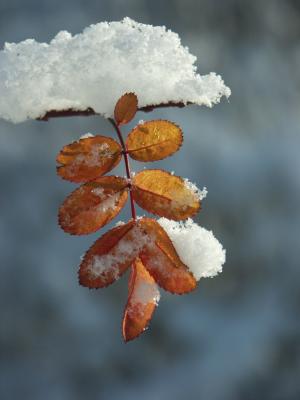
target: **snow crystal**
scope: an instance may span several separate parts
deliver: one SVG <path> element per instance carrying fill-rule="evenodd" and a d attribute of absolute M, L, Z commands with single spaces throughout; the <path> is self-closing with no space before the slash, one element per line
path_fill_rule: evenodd
<path fill-rule="evenodd" d="M 81 135 L 79 139 L 84 139 L 94 137 L 94 135 L 90 133 L 86 133 L 82 135 Z"/>
<path fill-rule="evenodd" d="M 198 281 L 201 277 L 212 277 L 223 271 L 222 270 L 222 266 L 225 261 L 225 251 L 219 241 L 214 237 L 213 233 L 194 223 L 191 218 L 184 222 L 177 222 L 169 220 L 165 218 L 160 218 L 158 221 L 168 234 L 180 258 L 193 274 Z"/>
<path fill-rule="evenodd" d="M 194 183 L 190 182 L 186 177 L 184 180 L 185 187 L 192 191 L 196 196 L 198 200 L 202 200 L 206 197 L 208 192 L 206 187 L 203 187 L 203 188 L 201 191 Z"/>
<path fill-rule="evenodd" d="M 172 102 L 193 103 L 210 107 L 219 102 L 222 96 L 230 97 L 230 89 L 226 87 L 221 77 L 213 73 L 202 76 L 196 73 L 195 61 L 196 57 L 189 53 L 188 48 L 182 46 L 178 35 L 163 27 L 137 23 L 128 17 L 118 22 L 104 22 L 92 25 L 79 34 L 73 36 L 66 31 L 59 32 L 50 43 L 40 43 L 31 38 L 19 43 L 6 43 L 4 49 L 0 53 L 0 117 L 15 123 L 44 116 L 47 111 L 54 110 L 59 111 L 71 109 L 81 111 L 91 108 L 96 112 L 106 117 L 112 117 L 115 104 L 119 97 L 126 92 L 135 92 L 139 100 L 139 107 Z"/>

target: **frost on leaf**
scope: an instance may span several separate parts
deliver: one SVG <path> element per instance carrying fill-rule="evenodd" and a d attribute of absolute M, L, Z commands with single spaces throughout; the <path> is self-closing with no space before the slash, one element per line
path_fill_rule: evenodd
<path fill-rule="evenodd" d="M 125 342 L 133 339 L 140 335 L 147 327 L 152 317 L 153 313 L 160 298 L 160 294 L 157 286 L 153 278 L 145 268 L 139 257 L 133 262 L 129 283 L 129 293 L 123 319 L 123 335 Z"/>
<path fill-rule="evenodd" d="M 95 136 L 93 137 L 88 137 L 72 143 L 63 147 L 57 157 L 57 163 L 62 165 L 57 166 L 57 173 L 64 179 L 77 183 L 90 181 L 108 172 L 116 166 L 121 161 L 121 146 L 114 140 L 108 137 L 100 136 Z"/>
<path fill-rule="evenodd" d="M 128 185 L 126 179 L 113 176 L 106 176 L 87 183 L 78 188 L 67 197 L 59 210 L 59 223 L 63 230 L 71 234 L 78 235 L 88 234 L 96 231 L 112 220 L 121 210 L 124 206 L 127 200 L 128 195 L 127 190 Z"/>
<path fill-rule="evenodd" d="M 132 130 L 128 136 L 126 143 L 129 155 L 134 159 L 146 162 L 160 160 L 169 156 L 176 152 L 181 146 L 183 139 L 182 131 L 177 125 L 171 122 L 163 120 L 154 120 L 140 124 Z"/>
<path fill-rule="evenodd" d="M 159 285 L 164 289 L 172 293 L 181 294 L 192 291 L 196 286 L 196 281 L 192 274 L 189 271 L 187 267 L 180 259 L 170 239 L 165 231 L 162 227 L 156 220 L 148 218 L 142 218 L 139 222 L 141 226 L 151 240 L 147 241 L 147 246 L 144 246 L 141 251 L 139 256 L 142 262 L 150 274 Z"/>
<path fill-rule="evenodd" d="M 181 220 L 192 216 L 200 210 L 200 201 L 195 192 L 188 187 L 182 178 L 161 170 L 144 170 L 135 175 L 133 179 L 133 196 L 138 205 L 149 212 L 174 220 Z"/>
<path fill-rule="evenodd" d="M 96 113 L 108 118 L 113 117 L 115 103 L 123 93 L 133 92 L 138 96 L 140 109 L 163 105 L 186 105 L 190 103 L 211 107 L 220 101 L 222 96 L 230 97 L 230 90 L 219 75 L 212 73 L 202 76 L 197 73 L 195 65 L 196 57 L 189 52 L 185 42 L 183 46 L 178 35 L 164 27 L 147 25 L 136 22 L 129 18 L 125 18 L 121 21 L 97 23 L 85 28 L 83 32 L 72 36 L 68 31 L 61 31 L 48 43 L 41 43 L 31 39 L 17 43 L 6 43 L 4 48 L 0 53 L 0 117 L 14 122 L 21 122 L 27 119 L 47 118 L 65 113 L 69 115 L 83 114 L 88 115 Z"/>
<path fill-rule="evenodd" d="M 136 222 L 132 219 L 129 223 L 116 227 L 109 231 L 96 241 L 92 247 L 86 253 L 79 269 L 79 281 L 81 285 L 91 288 L 99 288 L 108 286 L 121 276 L 132 263 L 138 255 L 149 239 L 146 234 L 142 231 Z"/>
<path fill-rule="evenodd" d="M 186 178 L 184 179 L 184 183 L 187 189 L 193 192 L 194 192 L 195 195 L 200 201 L 206 198 L 208 192 L 206 187 L 202 187 L 204 188 L 202 190 L 197 187 L 196 184 L 193 183 Z"/>
<path fill-rule="evenodd" d="M 118 125 L 126 124 L 130 122 L 134 117 L 137 111 L 138 104 L 138 100 L 136 95 L 133 93 L 126 93 L 117 101 L 114 112 L 114 117 L 117 124 Z"/>
<path fill-rule="evenodd" d="M 212 232 L 207 230 L 195 223 L 192 219 L 182 222 L 171 221 L 165 218 L 160 218 L 158 221 L 160 225 L 164 228 L 171 240 L 180 258 L 187 266 L 197 280 L 203 277 L 213 277 L 222 271 L 222 266 L 225 262 L 225 251 L 219 241 L 214 236 Z"/>

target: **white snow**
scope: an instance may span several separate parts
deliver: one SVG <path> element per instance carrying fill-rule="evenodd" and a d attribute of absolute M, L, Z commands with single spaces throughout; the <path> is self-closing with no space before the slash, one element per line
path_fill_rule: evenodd
<path fill-rule="evenodd" d="M 127 312 L 135 316 L 138 315 L 143 318 L 145 311 L 145 307 L 150 303 L 158 305 L 160 298 L 160 293 L 158 287 L 155 283 L 151 283 L 144 281 L 139 281 L 132 292 L 130 301 L 130 305 L 127 309 Z"/>
<path fill-rule="evenodd" d="M 106 143 L 98 144 L 100 143 L 96 144 L 93 144 L 93 145 L 88 153 L 89 154 L 84 153 L 80 153 L 73 159 L 72 166 L 74 166 L 78 164 L 84 164 L 90 167 L 96 167 L 102 165 L 107 159 L 108 158 L 112 158 L 112 154 L 110 150 L 109 145 Z"/>
<path fill-rule="evenodd" d="M 185 191 L 178 192 L 177 189 L 174 189 L 174 195 L 171 191 L 170 194 L 171 198 L 173 198 L 170 205 L 169 206 L 173 208 L 180 208 L 184 210 L 188 207 L 190 207 L 194 204 L 195 200 L 195 199 L 200 201 L 204 199 L 207 195 L 208 192 L 205 186 L 202 190 L 198 188 L 195 184 L 191 182 L 186 178 L 182 181 L 184 181 L 184 187 L 189 190 Z M 173 175 L 172 171 L 170 175 Z"/>
<path fill-rule="evenodd" d="M 202 190 L 197 187 L 196 184 L 195 184 L 191 182 L 186 178 L 184 180 L 185 187 L 192 191 L 196 196 L 198 200 L 202 200 L 206 197 L 208 192 L 206 187 L 202 187 L 204 188 Z"/>
<path fill-rule="evenodd" d="M 70 109 L 83 111 L 90 107 L 96 112 L 106 117 L 111 117 L 118 98 L 126 92 L 136 92 L 140 107 L 171 102 L 193 103 L 210 107 L 219 102 L 222 96 L 230 97 L 230 89 L 226 87 L 221 77 L 213 73 L 202 76 L 197 74 L 195 65 L 196 57 L 189 53 L 188 48 L 181 45 L 179 36 L 163 27 L 137 23 L 128 17 L 118 22 L 102 22 L 86 28 L 83 33 L 72 36 L 68 31 L 60 31 L 50 43 L 40 43 L 31 38 L 19 43 L 6 43 L 4 49 L 0 53 L 0 117 L 16 123 L 45 116 L 46 111 L 55 110 L 59 111 Z"/>
<path fill-rule="evenodd" d="M 109 194 L 105 193 L 104 189 L 100 187 L 98 187 L 94 189 L 93 188 L 92 193 L 97 196 L 102 200 L 100 204 L 94 210 L 100 213 L 104 213 L 110 210 L 114 210 L 120 198 L 121 194 L 120 192 Z"/>
<path fill-rule="evenodd" d="M 189 269 L 197 280 L 203 277 L 212 277 L 223 271 L 222 270 L 222 266 L 225 262 L 225 251 L 219 241 L 214 237 L 213 233 L 195 223 L 190 219 L 184 222 L 177 222 L 169 220 L 165 218 L 160 218 L 158 221 L 168 234 L 181 260 Z"/>
<path fill-rule="evenodd" d="M 81 135 L 79 139 L 84 139 L 94 137 L 94 135 L 88 132 L 89 133 L 86 133 L 82 135 Z"/>
<path fill-rule="evenodd" d="M 98 256 L 94 256 L 91 261 L 90 265 L 88 266 L 91 276 L 95 279 L 101 276 L 105 277 L 108 273 L 113 272 L 116 279 L 118 278 L 119 270 L 119 265 L 120 265 L 129 260 L 134 260 L 138 255 L 142 249 L 149 241 L 149 237 L 142 232 L 138 226 L 134 226 L 131 231 L 129 235 L 125 235 L 117 244 L 110 253 L 104 255 Z"/>

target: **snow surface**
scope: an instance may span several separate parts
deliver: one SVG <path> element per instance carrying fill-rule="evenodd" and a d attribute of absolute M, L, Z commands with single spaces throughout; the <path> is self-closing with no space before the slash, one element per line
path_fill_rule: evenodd
<path fill-rule="evenodd" d="M 42 117 L 50 110 L 60 111 L 69 109 L 83 111 L 90 107 L 96 112 L 106 117 L 111 117 L 118 98 L 126 92 L 135 92 L 139 100 L 139 107 L 172 102 L 193 103 L 210 107 L 219 102 L 222 96 L 229 97 L 231 92 L 225 85 L 221 77 L 213 73 L 203 76 L 197 75 L 195 65 L 196 57 L 189 53 L 188 48 L 182 46 L 178 35 L 163 27 L 137 23 L 128 17 L 118 22 L 104 22 L 92 25 L 79 34 L 73 36 L 67 31 L 60 31 L 50 43 L 40 43 L 31 38 L 19 43 L 6 43 L 0 54 L 0 117 L 16 123 L 31 119 Z"/>
<path fill-rule="evenodd" d="M 222 271 L 222 266 L 225 261 L 225 251 L 219 241 L 214 237 L 213 233 L 198 225 L 191 219 L 189 219 L 184 222 L 177 222 L 169 220 L 165 218 L 160 218 L 158 221 L 168 234 L 181 260 L 189 269 L 197 280 L 203 277 L 213 277 Z"/>

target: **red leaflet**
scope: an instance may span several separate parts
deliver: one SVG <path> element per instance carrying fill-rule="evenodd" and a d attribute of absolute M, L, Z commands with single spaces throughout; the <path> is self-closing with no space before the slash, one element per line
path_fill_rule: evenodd
<path fill-rule="evenodd" d="M 65 200 L 59 210 L 59 224 L 65 232 L 76 235 L 88 234 L 96 231 L 108 223 L 119 213 L 126 203 L 128 196 L 127 190 L 128 186 L 126 179 L 113 176 L 101 177 L 91 182 L 86 183 L 69 195 Z"/>
<path fill-rule="evenodd" d="M 140 224 L 151 240 L 148 241 L 148 245 L 144 247 L 139 255 L 144 265 L 157 283 L 164 289 L 174 294 L 182 294 L 192 291 L 196 286 L 196 281 L 192 274 L 188 270 L 187 266 L 182 263 L 170 239 L 165 231 L 156 220 L 148 218 L 144 218 L 140 220 Z"/>
<path fill-rule="evenodd" d="M 90 181 L 108 172 L 116 166 L 121 161 L 121 146 L 114 140 L 108 137 L 100 136 L 95 136 L 79 140 L 64 147 L 57 156 L 57 163 L 62 164 L 56 168 L 58 175 L 67 180 L 78 183 Z"/>
<path fill-rule="evenodd" d="M 134 117 L 137 111 L 138 105 L 138 101 L 137 96 L 133 93 L 126 93 L 120 98 L 116 104 L 114 112 L 115 120 L 118 126 L 119 125 L 126 124 L 131 121 Z"/>
<path fill-rule="evenodd" d="M 91 288 L 99 288 L 108 286 L 121 276 L 131 264 L 137 256 L 137 252 L 134 249 L 133 243 L 135 239 L 135 232 L 133 232 L 136 225 L 135 221 L 130 221 L 130 222 L 112 229 L 95 242 L 85 255 L 79 269 L 79 281 L 81 285 Z M 139 246 L 138 242 L 136 245 Z"/>
<path fill-rule="evenodd" d="M 138 124 L 129 134 L 126 141 L 127 149 L 129 154 L 133 159 L 146 162 L 160 160 L 169 156 L 176 152 L 181 147 L 183 140 L 182 130 L 175 124 L 169 121 L 161 120 L 155 120 Z"/>
<path fill-rule="evenodd" d="M 129 294 L 123 318 L 123 336 L 125 341 L 132 340 L 138 336 L 147 328 L 160 297 L 158 288 L 154 280 L 144 266 L 138 257 L 134 262 L 132 268 L 129 283 Z"/>
<path fill-rule="evenodd" d="M 200 202 L 193 191 L 185 185 L 184 180 L 165 171 L 157 169 L 155 170 L 144 170 L 135 175 L 133 182 L 133 195 L 134 199 L 140 207 L 154 214 L 174 220 L 181 220 L 189 218 L 199 211 L 200 207 Z"/>

